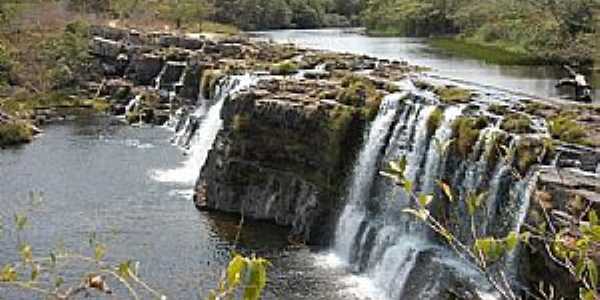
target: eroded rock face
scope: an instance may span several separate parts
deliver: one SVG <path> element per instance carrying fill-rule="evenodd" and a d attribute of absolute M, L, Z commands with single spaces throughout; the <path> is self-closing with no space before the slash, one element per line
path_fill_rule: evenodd
<path fill-rule="evenodd" d="M 359 111 L 351 107 L 332 107 L 317 100 L 282 91 L 272 93 L 265 90 L 240 94 L 226 101 L 222 113 L 224 124 L 209 154 L 208 160 L 201 173 L 197 184 L 196 203 L 200 208 L 241 213 L 248 217 L 275 221 L 279 225 L 290 226 L 292 238 L 313 243 L 324 244 L 329 241 L 336 218 L 335 213 L 340 205 L 340 193 L 357 147 L 360 143 L 362 130 L 365 122 Z"/>

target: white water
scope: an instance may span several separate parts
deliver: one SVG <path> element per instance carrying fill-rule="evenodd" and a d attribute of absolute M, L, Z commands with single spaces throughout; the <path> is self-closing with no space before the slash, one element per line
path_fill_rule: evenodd
<path fill-rule="evenodd" d="M 371 125 L 365 146 L 361 151 L 353 172 L 351 187 L 348 193 L 347 200 L 347 205 L 341 217 L 336 232 L 335 251 L 343 260 L 350 261 L 350 252 L 353 246 L 354 239 L 365 216 L 364 206 L 361 204 L 367 197 L 377 171 L 377 162 L 378 154 L 384 145 L 384 140 L 389 131 L 397 111 L 397 104 L 398 100 L 406 96 L 406 94 L 394 94 L 385 98 L 380 107 L 380 112 Z"/>
<path fill-rule="evenodd" d="M 157 170 L 153 172 L 152 177 L 159 182 L 169 182 L 190 185 L 194 184 L 207 158 L 209 152 L 218 133 L 222 126 L 222 120 L 220 116 L 221 110 L 225 101 L 233 94 L 241 90 L 250 86 L 256 82 L 255 78 L 249 75 L 237 76 L 223 79 L 219 85 L 218 85 L 215 98 L 217 101 L 208 111 L 205 118 L 202 121 L 191 142 L 190 149 L 186 152 L 189 157 L 179 168 L 167 170 Z M 202 113 L 200 110 L 205 108 L 198 108 L 197 113 Z"/>

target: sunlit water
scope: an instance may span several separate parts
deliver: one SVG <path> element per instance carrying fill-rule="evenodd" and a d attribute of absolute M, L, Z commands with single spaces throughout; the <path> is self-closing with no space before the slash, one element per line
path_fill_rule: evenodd
<path fill-rule="evenodd" d="M 476 83 L 481 85 L 492 86 L 512 91 L 540 97 L 557 97 L 566 96 L 568 91 L 559 92 L 554 86 L 559 78 L 566 76 L 565 72 L 559 68 L 543 66 L 502 66 L 490 64 L 477 60 L 448 54 L 441 50 L 429 46 L 426 39 L 418 38 L 402 38 L 370 37 L 343 29 L 323 29 L 319 30 L 283 30 L 264 32 L 259 32 L 260 35 L 278 42 L 296 44 L 300 46 L 309 48 L 368 55 L 384 59 L 397 60 L 405 60 L 412 64 L 431 68 L 430 74 Z M 595 96 L 600 95 L 600 87 L 595 86 Z M 595 101 L 600 101 L 596 96 Z"/>

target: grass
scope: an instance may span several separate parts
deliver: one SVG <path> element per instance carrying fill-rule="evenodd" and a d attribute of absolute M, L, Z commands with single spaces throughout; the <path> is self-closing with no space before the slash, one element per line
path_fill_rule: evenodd
<path fill-rule="evenodd" d="M 503 65 L 535 65 L 546 64 L 543 60 L 531 56 L 516 50 L 509 50 L 509 45 L 487 44 L 470 40 L 455 38 L 434 38 L 429 41 L 429 43 L 432 47 L 438 48 L 455 55 L 482 60 L 488 63 Z"/>
<path fill-rule="evenodd" d="M 201 28 L 202 32 L 215 33 L 229 35 L 236 35 L 240 33 L 240 29 L 232 25 L 224 24 L 216 22 L 207 21 L 203 21 L 201 25 Z"/>
<path fill-rule="evenodd" d="M 0 101 L 0 109 L 1 109 L 10 114 L 22 118 L 26 118 L 33 115 L 36 108 L 45 107 L 51 108 L 56 107 L 73 107 L 90 106 L 94 111 L 103 112 L 109 109 L 110 105 L 106 100 L 100 99 L 73 99 L 65 94 L 56 92 L 46 95 L 34 95 L 24 94 L 11 98 Z"/>
<path fill-rule="evenodd" d="M 31 127 L 27 123 L 23 122 L 9 122 L 0 124 L 0 147 L 9 146 L 30 142 L 33 137 L 33 131 Z"/>
<path fill-rule="evenodd" d="M 519 134 L 525 134 L 534 132 L 532 125 L 533 125 L 531 119 L 527 115 L 516 113 L 508 114 L 502 121 L 501 125 L 501 129 L 506 131 L 510 133 Z"/>
<path fill-rule="evenodd" d="M 516 146 L 515 156 L 516 160 L 516 167 L 520 174 L 525 175 L 532 165 L 539 163 L 542 159 L 541 155 L 543 154 L 546 146 L 544 141 L 539 139 L 533 138 L 526 138 L 520 140 Z"/>
<path fill-rule="evenodd" d="M 372 81 L 365 77 L 350 74 L 342 79 L 341 86 L 344 88 L 337 93 L 336 100 L 340 103 L 363 109 L 363 114 L 366 120 L 372 121 L 376 117 L 380 107 L 383 96 L 376 88 Z"/>

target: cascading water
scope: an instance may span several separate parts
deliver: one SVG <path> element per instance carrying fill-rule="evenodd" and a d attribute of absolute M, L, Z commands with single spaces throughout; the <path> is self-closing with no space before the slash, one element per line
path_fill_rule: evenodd
<path fill-rule="evenodd" d="M 232 76 L 222 79 L 216 87 L 215 96 L 213 100 L 215 103 L 206 111 L 207 107 L 203 105 L 198 106 L 193 114 L 200 116 L 204 114 L 204 118 L 188 118 L 185 126 L 179 131 L 187 132 L 191 132 L 189 144 L 189 149 L 187 152 L 188 158 L 181 167 L 170 170 L 163 170 L 155 171 L 153 176 L 157 181 L 166 182 L 172 182 L 193 185 L 197 178 L 199 172 L 204 164 L 208 154 L 218 133 L 222 125 L 222 121 L 220 115 L 223 105 L 227 98 L 243 89 L 247 88 L 256 82 L 256 77 L 248 74 L 243 76 Z"/>
<path fill-rule="evenodd" d="M 346 198 L 346 205 L 338 222 L 333 252 L 352 272 L 364 275 L 376 286 L 387 299 L 438 299 L 442 290 L 443 282 L 423 286 L 421 290 L 405 287 L 408 281 L 423 277 L 427 267 L 440 269 L 434 276 L 445 273 L 470 283 L 472 290 L 482 298 L 490 299 L 495 297 L 483 278 L 467 264 L 452 258 L 452 254 L 423 223 L 401 211 L 411 205 L 410 199 L 403 190 L 388 179 L 378 175 L 378 170 L 385 167 L 389 161 L 405 157 L 407 162 L 404 176 L 411 181 L 415 192 L 442 196 L 437 183 L 441 180 L 451 183 L 457 194 L 456 207 L 452 209 L 454 214 L 458 214 L 458 236 L 468 241 L 472 233 L 467 213 L 464 205 L 466 197 L 472 193 L 487 189 L 488 193 L 484 211 L 474 218 L 480 226 L 481 234 L 494 234 L 499 237 L 512 230 L 519 231 L 524 222 L 534 184 L 532 173 L 520 179 L 513 178 L 511 164 L 500 160 L 492 165 L 488 162 L 489 148 L 496 147 L 494 137 L 500 131 L 497 119 L 481 130 L 478 138 L 467 158 L 460 158 L 450 145 L 455 137 L 454 124 L 457 118 L 470 114 L 463 106 L 441 106 L 428 94 L 421 91 L 416 91 L 402 103 L 395 102 L 392 97 L 386 97 L 376 118 L 371 125 L 363 147 L 356 162 Z M 434 132 L 428 120 L 437 109 L 443 116 Z M 429 260 L 428 266 L 416 268 L 417 263 Z M 515 264 L 512 253 L 507 259 L 507 264 Z M 518 137 L 514 137 L 511 147 L 515 147 Z M 404 87 L 415 88 L 405 83 Z"/>

